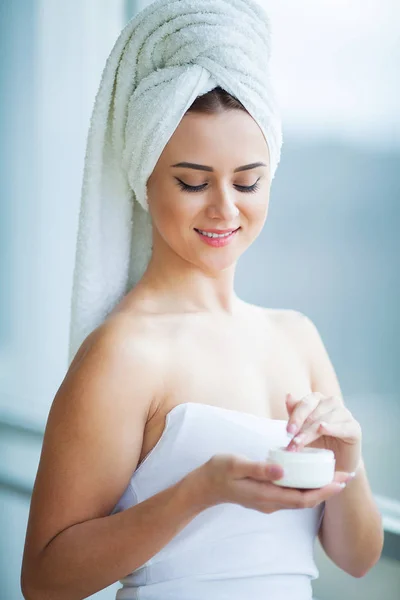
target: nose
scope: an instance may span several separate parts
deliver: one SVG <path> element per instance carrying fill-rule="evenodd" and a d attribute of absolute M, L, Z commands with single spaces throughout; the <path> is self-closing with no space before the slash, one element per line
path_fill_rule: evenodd
<path fill-rule="evenodd" d="M 236 204 L 235 192 L 224 187 L 221 187 L 214 193 L 210 199 L 207 209 L 207 214 L 210 218 L 219 219 L 229 226 L 233 224 L 233 220 L 237 217 L 240 212 Z"/>

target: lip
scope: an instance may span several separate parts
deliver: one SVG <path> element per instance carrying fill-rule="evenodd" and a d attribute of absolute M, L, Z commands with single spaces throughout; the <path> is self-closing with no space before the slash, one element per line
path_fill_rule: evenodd
<path fill-rule="evenodd" d="M 211 233 L 222 234 L 229 233 L 237 230 L 240 227 L 236 227 L 236 228 L 227 229 L 221 230 L 223 229 L 209 229 L 195 228 L 202 231 L 203 231 L 207 233 Z"/>
<path fill-rule="evenodd" d="M 219 248 L 224 247 L 231 243 L 233 239 L 237 235 L 240 227 L 236 230 L 229 230 L 225 233 L 230 233 L 224 237 L 215 237 L 215 238 L 204 235 L 202 235 L 199 231 L 195 229 L 196 232 L 204 243 L 215 248 Z M 218 232 L 221 233 L 221 230 Z"/>

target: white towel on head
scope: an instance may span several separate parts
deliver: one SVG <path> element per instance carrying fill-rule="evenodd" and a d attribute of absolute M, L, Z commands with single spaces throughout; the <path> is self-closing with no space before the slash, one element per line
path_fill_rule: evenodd
<path fill-rule="evenodd" d="M 69 363 L 83 341 L 105 318 L 128 291 L 134 286 L 144 273 L 151 255 L 152 227 L 147 203 L 146 184 L 165 146 L 188 108 L 197 97 L 216 87 L 220 86 L 239 100 L 258 124 L 268 144 L 270 155 L 270 170 L 272 179 L 279 161 L 282 142 L 281 124 L 269 76 L 270 28 L 266 11 L 254 0 L 157 0 L 135 16 L 121 32 L 107 60 L 95 101 L 88 136 L 84 170 L 72 292 L 69 350 Z"/>

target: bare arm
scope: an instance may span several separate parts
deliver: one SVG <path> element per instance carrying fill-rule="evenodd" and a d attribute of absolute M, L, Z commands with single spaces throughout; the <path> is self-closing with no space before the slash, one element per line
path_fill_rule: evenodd
<path fill-rule="evenodd" d="M 140 331 L 127 333 L 126 324 L 108 324 L 100 328 L 85 340 L 57 393 L 49 414 L 38 471 L 32 496 L 21 575 L 21 586 L 26 600 L 81 600 L 123 578 L 155 554 L 204 508 L 198 505 L 198 496 L 193 495 L 187 478 L 141 503 L 117 514 L 109 514 L 127 486 L 139 460 L 144 428 L 152 400 L 162 383 L 161 365 L 157 365 L 156 348 L 147 348 L 143 338 L 140 344 L 131 340 L 141 340 Z"/>
<path fill-rule="evenodd" d="M 30 565 L 31 573 L 27 578 L 24 596 L 27 600 L 81 600 L 105 588 L 128 575 L 132 571 L 141 566 L 161 549 L 204 508 L 196 504 L 191 487 L 185 477 L 181 482 L 122 512 L 109 516 L 96 518 L 71 526 L 56 536 L 40 554 L 37 560 Z"/>
<path fill-rule="evenodd" d="M 368 480 L 363 460 L 354 480 L 350 482 L 342 493 L 335 497 L 329 498 L 325 503 L 325 510 L 318 536 L 324 550 L 334 563 L 346 572 L 355 577 L 363 577 L 380 558 L 383 546 L 383 535 L 382 519 L 372 493 Z M 312 392 L 319 392 L 327 396 L 338 396 L 343 397 L 337 377 L 324 344 L 316 327 L 310 319 L 301 313 L 287 316 L 297 320 L 297 324 L 292 329 L 306 354 L 310 370 Z"/>
<path fill-rule="evenodd" d="M 319 535 L 320 542 L 328 556 L 341 568 L 354 577 L 363 577 L 380 558 L 383 546 L 383 540 L 384 536 L 381 517 L 372 494 L 365 469 L 363 464 L 358 471 L 356 478 L 350 482 L 340 496 L 328 499 L 325 505 L 325 512 Z"/>

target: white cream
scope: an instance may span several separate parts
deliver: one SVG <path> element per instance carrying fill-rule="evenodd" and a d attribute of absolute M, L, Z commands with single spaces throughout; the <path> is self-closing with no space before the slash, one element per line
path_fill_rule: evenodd
<path fill-rule="evenodd" d="M 279 486 L 306 489 L 318 488 L 326 485 L 332 482 L 334 478 L 335 466 L 335 456 L 333 451 L 326 449 L 312 448 L 306 447 L 301 450 L 295 451 L 289 451 L 284 447 L 271 448 L 268 455 L 267 462 L 280 465 L 284 469 L 284 474 L 282 478 L 278 480 L 274 480 L 273 483 Z"/>

